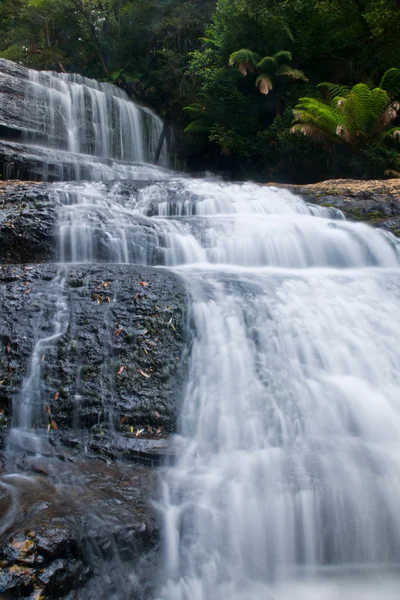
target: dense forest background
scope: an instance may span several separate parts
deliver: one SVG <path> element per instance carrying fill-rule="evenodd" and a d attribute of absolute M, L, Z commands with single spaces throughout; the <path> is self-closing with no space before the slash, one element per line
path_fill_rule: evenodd
<path fill-rule="evenodd" d="M 192 170 L 211 170 L 235 177 L 262 180 L 307 182 L 334 177 L 371 177 L 400 176 L 400 125 L 398 100 L 400 96 L 400 0 L 0 0 L 0 56 L 34 68 L 76 72 L 121 86 L 130 94 L 158 110 L 175 128 L 180 161 Z"/>

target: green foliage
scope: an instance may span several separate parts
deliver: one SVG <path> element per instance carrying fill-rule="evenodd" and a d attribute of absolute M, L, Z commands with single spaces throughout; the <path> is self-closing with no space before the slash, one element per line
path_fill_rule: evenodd
<path fill-rule="evenodd" d="M 394 102 L 400 99 L 400 12 L 398 0 L 145 0 L 0 0 L 0 56 L 31 67 L 77 72 L 114 83 L 154 107 L 176 125 L 181 151 L 190 166 L 228 170 L 239 177 L 309 180 L 326 176 L 378 176 L 397 171 L 400 119 Z M 292 129 L 307 135 L 295 136 L 290 134 L 293 109 L 297 117 Z"/>
<path fill-rule="evenodd" d="M 387 92 L 380 88 L 371 89 L 365 84 L 360 83 L 353 87 L 345 97 L 336 96 L 328 103 L 315 98 L 304 97 L 300 99 L 294 110 L 294 125 L 291 133 L 301 133 L 311 137 L 318 142 L 328 140 L 340 144 L 348 144 L 355 149 L 374 143 L 380 143 L 390 138 L 394 141 L 400 133 L 400 127 L 388 128 L 396 120 L 400 105 L 396 103 L 392 103 Z"/>

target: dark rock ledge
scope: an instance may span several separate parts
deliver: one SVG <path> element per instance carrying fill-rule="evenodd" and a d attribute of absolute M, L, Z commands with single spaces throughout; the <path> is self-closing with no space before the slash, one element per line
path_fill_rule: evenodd
<path fill-rule="evenodd" d="M 400 179 L 362 181 L 358 180 L 339 179 L 341 180 L 329 180 L 315 184 L 303 185 L 284 185 L 272 183 L 268 185 L 276 187 L 284 187 L 301 196 L 307 201 L 323 206 L 339 208 L 349 220 L 366 222 L 372 226 L 383 228 L 400 238 Z"/>

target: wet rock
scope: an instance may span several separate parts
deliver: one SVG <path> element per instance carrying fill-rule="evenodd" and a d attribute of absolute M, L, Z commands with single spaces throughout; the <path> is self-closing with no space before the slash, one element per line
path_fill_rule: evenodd
<path fill-rule="evenodd" d="M 2 108 L 0 115 L 0 137 L 4 139 L 15 140 L 34 136 L 40 139 L 43 134 L 43 124 L 46 119 L 46 107 L 43 102 L 38 101 L 34 93 L 27 99 L 26 94 L 29 78 L 29 70 L 22 66 L 7 60 L 0 58 L 0 105 Z M 58 144 L 62 143 L 65 136 L 63 129 L 62 123 L 60 123 L 60 131 L 58 140 Z"/>
<path fill-rule="evenodd" d="M 29 184 L 16 181 L 12 182 L 0 182 L 0 263 L 16 263 L 41 262 L 54 259 L 55 255 L 56 235 L 55 236 L 57 206 L 48 189 L 44 184 Z"/>
<path fill-rule="evenodd" d="M 147 442 L 143 455 L 161 455 L 164 451 L 150 449 L 160 446 L 160 436 L 175 430 L 184 365 L 183 340 L 186 294 L 178 277 L 161 269 L 123 265 L 92 265 L 62 266 L 48 264 L 29 267 L 7 266 L 0 267 L 0 280 L 2 321 L 0 325 L 0 409 L 8 414 L 13 404 L 16 411 L 23 378 L 30 374 L 30 358 L 38 340 L 42 340 L 37 348 L 39 368 L 37 382 L 44 405 L 35 405 L 37 427 L 50 428 L 48 435 L 56 439 L 60 436 L 76 440 L 69 447 L 92 443 L 94 448 L 100 448 L 95 436 L 106 435 L 108 451 L 114 456 L 125 455 L 136 456 L 141 443 L 135 435 L 155 437 L 155 443 Z M 60 331 L 60 336 L 53 336 L 56 320 Z M 129 442 L 120 442 L 125 435 Z"/>
<path fill-rule="evenodd" d="M 331 180 L 314 184 L 304 185 L 278 186 L 288 188 L 295 193 L 301 195 L 306 201 L 324 206 L 339 208 L 349 220 L 364 221 L 375 227 L 380 227 L 400 237 L 400 179 L 371 181 L 344 180 Z M 277 187 L 277 184 L 269 184 Z"/>
<path fill-rule="evenodd" d="M 12 508 L 0 505 L 2 519 L 4 512 L 13 514 L 6 530 L 0 537 L 0 590 L 7 598 L 40 597 L 46 600 L 73 598 L 76 592 L 82 597 L 110 598 L 117 590 L 121 597 L 129 597 L 134 579 L 138 592 L 136 598 L 142 598 L 144 588 L 154 581 L 158 566 L 159 536 L 158 526 L 151 504 L 151 498 L 156 493 L 157 476 L 154 470 L 124 465 L 108 465 L 98 460 L 88 460 L 80 456 L 76 463 L 61 462 L 55 458 L 48 461 L 49 479 L 19 475 L 9 475 L 0 480 L 0 490 L 3 481 L 13 491 L 8 500 Z M 125 584 L 128 591 L 124 595 Z"/>

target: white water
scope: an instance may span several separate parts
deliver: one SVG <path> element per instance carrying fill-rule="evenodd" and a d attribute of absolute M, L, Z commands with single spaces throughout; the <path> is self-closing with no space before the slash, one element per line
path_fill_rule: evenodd
<path fill-rule="evenodd" d="M 40 136 L 35 132 L 26 131 L 28 141 L 67 150 L 72 153 L 131 162 L 154 162 L 156 150 L 163 126 L 162 119 L 149 109 L 138 105 L 131 101 L 124 91 L 108 83 L 102 83 L 74 74 L 67 74 L 29 70 L 29 80 L 25 94 L 27 111 L 33 113 L 36 119 L 42 115 Z M 165 142 L 160 157 L 159 164 L 167 166 L 169 160 Z"/>
<path fill-rule="evenodd" d="M 308 206 L 288 192 L 247 184 L 242 186 L 195 180 L 176 180 L 139 187 L 129 193 L 118 183 L 106 189 L 105 185 L 57 186 L 57 196 L 62 205 L 60 216 L 60 258 L 64 261 L 108 261 L 166 265 L 181 274 L 192 297 L 190 321 L 195 328 L 176 450 L 179 458 L 164 474 L 158 507 L 164 523 L 164 565 L 159 600 L 337 600 L 395 600 L 400 584 L 396 569 L 400 559 L 400 313 L 399 245 L 393 237 L 362 224 L 346 223 L 338 211 Z"/>

